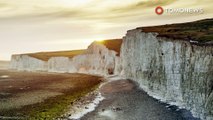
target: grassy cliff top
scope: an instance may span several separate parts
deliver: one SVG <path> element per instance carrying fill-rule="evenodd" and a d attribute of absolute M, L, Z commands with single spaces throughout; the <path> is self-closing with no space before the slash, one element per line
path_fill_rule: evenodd
<path fill-rule="evenodd" d="M 72 50 L 70 51 L 62 51 L 46 52 L 31 53 L 23 54 L 24 55 L 28 55 L 35 58 L 45 61 L 47 61 L 52 57 L 67 57 L 71 58 L 77 55 L 82 54 L 83 54 L 85 50 Z M 112 40 L 108 40 L 98 41 L 95 42 L 105 45 L 108 49 L 116 51 L 118 54 L 119 55 L 122 42 L 122 40 L 120 39 L 113 39 Z"/>
<path fill-rule="evenodd" d="M 144 33 L 145 32 L 156 32 L 159 34 L 158 37 L 163 37 L 175 39 L 185 40 L 190 41 L 190 40 L 197 44 L 213 45 L 213 19 L 204 19 L 206 20 L 201 20 L 197 21 L 184 23 L 174 24 L 164 25 L 160 26 L 144 27 L 136 28 L 138 29 L 142 29 Z"/>
<path fill-rule="evenodd" d="M 122 39 L 114 39 L 110 40 L 106 40 L 100 41 L 96 41 L 96 43 L 99 43 L 105 45 L 108 49 L 116 51 L 118 56 L 120 55 L 120 51 L 122 43 Z"/>
<path fill-rule="evenodd" d="M 71 58 L 77 55 L 81 54 L 86 50 L 73 50 L 71 51 L 62 51 L 48 52 L 44 52 L 32 53 L 26 54 L 24 55 L 28 55 L 30 56 L 44 61 L 48 61 L 51 57 L 69 57 Z"/>

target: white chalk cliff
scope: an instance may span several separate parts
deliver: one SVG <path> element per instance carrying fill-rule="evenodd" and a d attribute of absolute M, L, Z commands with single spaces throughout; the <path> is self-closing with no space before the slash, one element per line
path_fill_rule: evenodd
<path fill-rule="evenodd" d="M 121 64 L 122 70 L 120 74 L 126 78 L 134 80 L 138 82 L 142 88 L 152 96 L 168 103 L 176 105 L 187 109 L 191 111 L 194 116 L 204 119 L 213 119 L 213 65 L 213 46 L 203 46 L 193 45 L 189 42 L 181 40 L 173 40 L 162 38 L 157 37 L 157 33 L 144 33 L 142 29 L 136 29 L 134 30 L 128 31 L 127 35 L 123 38 L 123 42 L 121 50 Z"/>
<path fill-rule="evenodd" d="M 83 73 L 89 73 L 93 74 L 106 75 L 113 74 L 115 67 L 116 56 L 116 52 L 112 50 L 110 50 L 105 46 L 101 44 L 96 43 L 92 43 L 85 52 L 84 54 L 73 57 L 72 62 L 73 66 L 75 67 L 78 72 Z"/>
<path fill-rule="evenodd" d="M 189 110 L 197 117 L 208 120 L 213 120 L 213 48 L 211 44 L 210 46 L 193 44 L 189 41 L 168 39 L 163 37 L 157 37 L 158 33 L 152 32 L 144 32 L 143 29 L 135 29 L 127 32 L 126 36 L 123 39 L 120 56 L 117 55 L 117 52 L 108 48 L 103 44 L 93 42 L 83 54 L 80 54 L 71 58 L 62 56 L 58 57 L 53 57 L 46 61 L 31 57 L 27 55 L 16 55 L 12 56 L 11 65 L 11 69 L 33 71 L 39 71 L 77 73 L 82 73 L 97 74 L 106 76 L 110 74 L 120 75 L 120 76 L 131 79 L 138 82 L 141 88 L 143 88 L 148 94 L 165 102 L 185 108 Z"/>
<path fill-rule="evenodd" d="M 40 60 L 36 58 L 31 57 L 28 55 L 24 55 L 25 54 L 21 55 L 13 55 L 11 59 L 10 65 L 10 69 L 14 69 L 24 71 L 47 71 L 47 62 Z"/>
<path fill-rule="evenodd" d="M 66 57 L 60 56 L 62 57 L 53 57 L 48 60 L 49 61 L 44 61 L 37 58 L 32 57 L 26 54 L 20 55 L 13 55 L 11 61 L 10 68 L 12 69 L 26 71 L 40 71 L 49 72 L 70 73 L 85 73 L 102 75 L 106 75 L 113 74 L 115 67 L 117 56 L 116 57 L 117 52 L 109 49 L 105 46 L 102 44 L 95 42 L 93 42 L 83 54 L 81 54 L 77 55 L 72 58 Z"/>

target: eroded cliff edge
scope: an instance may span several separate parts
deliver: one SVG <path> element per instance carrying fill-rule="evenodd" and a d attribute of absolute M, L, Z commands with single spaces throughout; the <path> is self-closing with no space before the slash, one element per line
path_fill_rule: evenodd
<path fill-rule="evenodd" d="M 121 62 L 119 69 L 121 70 L 120 74 L 125 77 L 137 81 L 140 85 L 140 86 L 152 96 L 168 103 L 177 105 L 181 107 L 186 108 L 192 112 L 194 116 L 204 119 L 213 120 L 213 48 L 212 43 L 213 39 L 204 39 L 204 36 L 212 36 L 212 30 L 213 24 L 213 20 L 205 20 L 203 21 L 198 21 L 194 23 L 185 24 L 171 25 L 152 27 L 139 28 L 132 30 L 128 31 L 126 35 L 123 39 L 123 44 L 122 44 L 120 60 Z M 203 36 L 193 36 L 197 31 L 199 35 L 202 31 Z M 184 34 L 182 33 L 187 31 L 191 33 Z M 206 25 L 203 30 L 203 25 Z"/>
<path fill-rule="evenodd" d="M 193 45 L 189 42 L 180 40 L 172 40 L 165 38 L 158 38 L 156 33 L 144 33 L 142 29 L 130 30 L 124 38 L 121 51 L 121 64 L 122 68 L 121 75 L 127 78 L 137 81 L 143 89 L 156 98 L 160 99 L 169 103 L 177 105 L 191 110 L 194 115 L 201 118 L 206 119 L 205 116 L 212 116 L 213 114 L 212 101 L 213 103 L 213 56 L 213 46 L 203 46 Z"/>
<path fill-rule="evenodd" d="M 177 105 L 191 111 L 194 116 L 204 119 L 213 120 L 213 48 L 212 44 L 213 24 L 213 20 L 205 20 L 187 24 L 168 25 L 167 26 L 138 28 L 127 32 L 126 36 L 124 36 L 121 48 L 113 42 L 109 44 L 102 44 L 95 42 L 90 45 L 87 50 L 73 57 L 60 56 L 52 57 L 45 61 L 28 55 L 15 55 L 12 57 L 11 68 L 20 70 L 58 72 L 77 72 L 93 74 L 108 75 L 112 74 L 117 75 L 137 81 L 144 90 L 154 97 L 168 103 Z"/>

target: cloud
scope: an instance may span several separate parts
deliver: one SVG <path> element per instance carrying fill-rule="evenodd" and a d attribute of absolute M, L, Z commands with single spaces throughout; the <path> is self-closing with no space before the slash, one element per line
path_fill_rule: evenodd
<path fill-rule="evenodd" d="M 119 13 L 123 12 L 124 13 L 128 11 L 132 11 L 140 9 L 144 7 L 149 7 L 154 6 L 158 4 L 162 4 L 163 2 L 144 1 L 140 2 L 129 2 L 127 2 L 131 0 L 123 0 L 123 2 L 118 2 L 120 1 L 115 2 L 114 0 L 109 0 L 105 1 L 101 0 L 92 0 L 81 8 L 77 7 L 69 7 L 58 4 L 58 7 L 57 4 L 59 2 L 55 2 L 55 4 L 49 0 L 45 0 L 42 4 L 41 0 L 37 0 L 37 2 L 35 2 L 35 0 L 28 1 L 30 0 L 16 0 L 18 1 L 11 2 L 3 1 L 5 2 L 0 1 L 0 6 L 3 5 L 8 7 L 12 7 L 17 10 L 5 11 L 8 15 L 8 17 L 49 17 L 47 16 L 53 17 L 51 16 L 60 17 L 75 17 L 90 18 L 95 17 L 93 18 L 97 18 L 97 16 L 106 16 L 110 15 L 111 17 L 111 12 L 115 12 L 118 13 L 118 17 L 119 17 Z M 58 0 L 54 0 L 52 1 L 56 1 Z M 47 4 L 50 3 L 50 5 Z M 91 17 L 87 17 L 90 16 L 92 16 Z"/>
<path fill-rule="evenodd" d="M 1 7 L 6 7 L 8 5 L 5 3 L 0 3 L 0 7 L 3 8 Z"/>
<path fill-rule="evenodd" d="M 170 6 L 183 5 L 185 4 L 189 6 L 192 5 L 197 5 L 204 4 L 208 6 L 206 7 L 212 6 L 200 1 L 195 1 L 197 2 L 190 1 L 184 2 L 184 0 L 134 0 L 136 1 L 128 0 L 122 0 L 122 2 L 118 1 L 110 0 L 105 1 L 101 0 L 91 0 L 87 1 L 87 4 L 83 4 L 80 8 L 78 7 L 71 7 L 65 6 L 59 2 L 61 0 L 44 0 L 43 5 L 41 0 L 37 0 L 37 2 L 34 0 L 34 4 L 30 3 L 29 0 L 28 1 L 24 0 L 18 0 L 19 2 L 22 1 L 26 2 L 25 5 L 21 4 L 21 7 L 17 7 L 15 11 L 18 11 L 16 12 L 12 11 L 8 11 L 8 17 L 1 17 L 1 14 L 0 16 L 0 20 L 9 19 L 16 19 L 14 20 L 23 19 L 30 19 L 48 21 L 60 19 L 74 20 L 73 21 L 77 20 L 92 21 L 113 22 L 133 20 L 133 21 L 137 20 L 138 20 L 139 17 L 153 17 L 154 10 L 156 6 Z M 14 2 L 13 5 L 10 1 L 8 4 L 11 6 L 15 6 L 14 5 L 18 6 L 20 4 Z M 0 3 L 0 5 L 3 4 L 8 3 L 5 0 L 5 3 Z M 11 15 L 12 13 L 10 12 L 15 12 Z M 62 0 L 65 1 L 67 0 Z M 210 0 L 205 0 L 208 1 Z"/>
<path fill-rule="evenodd" d="M 171 4 L 175 2 L 177 0 L 159 0 L 155 1 L 157 0 L 152 1 L 154 0 L 150 0 L 148 1 L 142 1 L 134 4 L 130 4 L 123 7 L 120 7 L 114 8 L 110 11 L 114 12 L 118 12 L 121 13 L 130 12 L 138 10 L 144 10 L 157 7 L 158 6 L 163 6 Z"/>
<path fill-rule="evenodd" d="M 189 21 L 200 19 L 213 17 L 212 8 L 213 4 L 210 0 L 138 0 L 0 0 L 0 41 L 5 44 L 0 44 L 0 53 L 6 53 L 9 55 L 4 58 L 9 58 L 10 54 L 16 53 L 52 50 L 79 49 L 86 46 L 83 40 L 118 38 L 123 36 L 127 30 L 143 26 L 155 25 Z M 205 14 L 197 15 L 163 15 L 159 16 L 154 13 L 156 6 L 171 7 L 200 7 L 204 8 Z M 71 45 L 77 41 L 78 41 L 78 45 Z M 18 43 L 15 46 L 14 43 Z M 56 44 L 60 43 L 60 45 Z"/>

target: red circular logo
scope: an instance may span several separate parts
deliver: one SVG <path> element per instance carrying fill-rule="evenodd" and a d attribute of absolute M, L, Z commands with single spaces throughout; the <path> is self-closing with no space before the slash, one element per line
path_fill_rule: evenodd
<path fill-rule="evenodd" d="M 161 6 L 158 6 L 158 8 L 157 6 L 155 10 L 156 14 L 160 15 L 163 14 L 164 10 Z"/>

